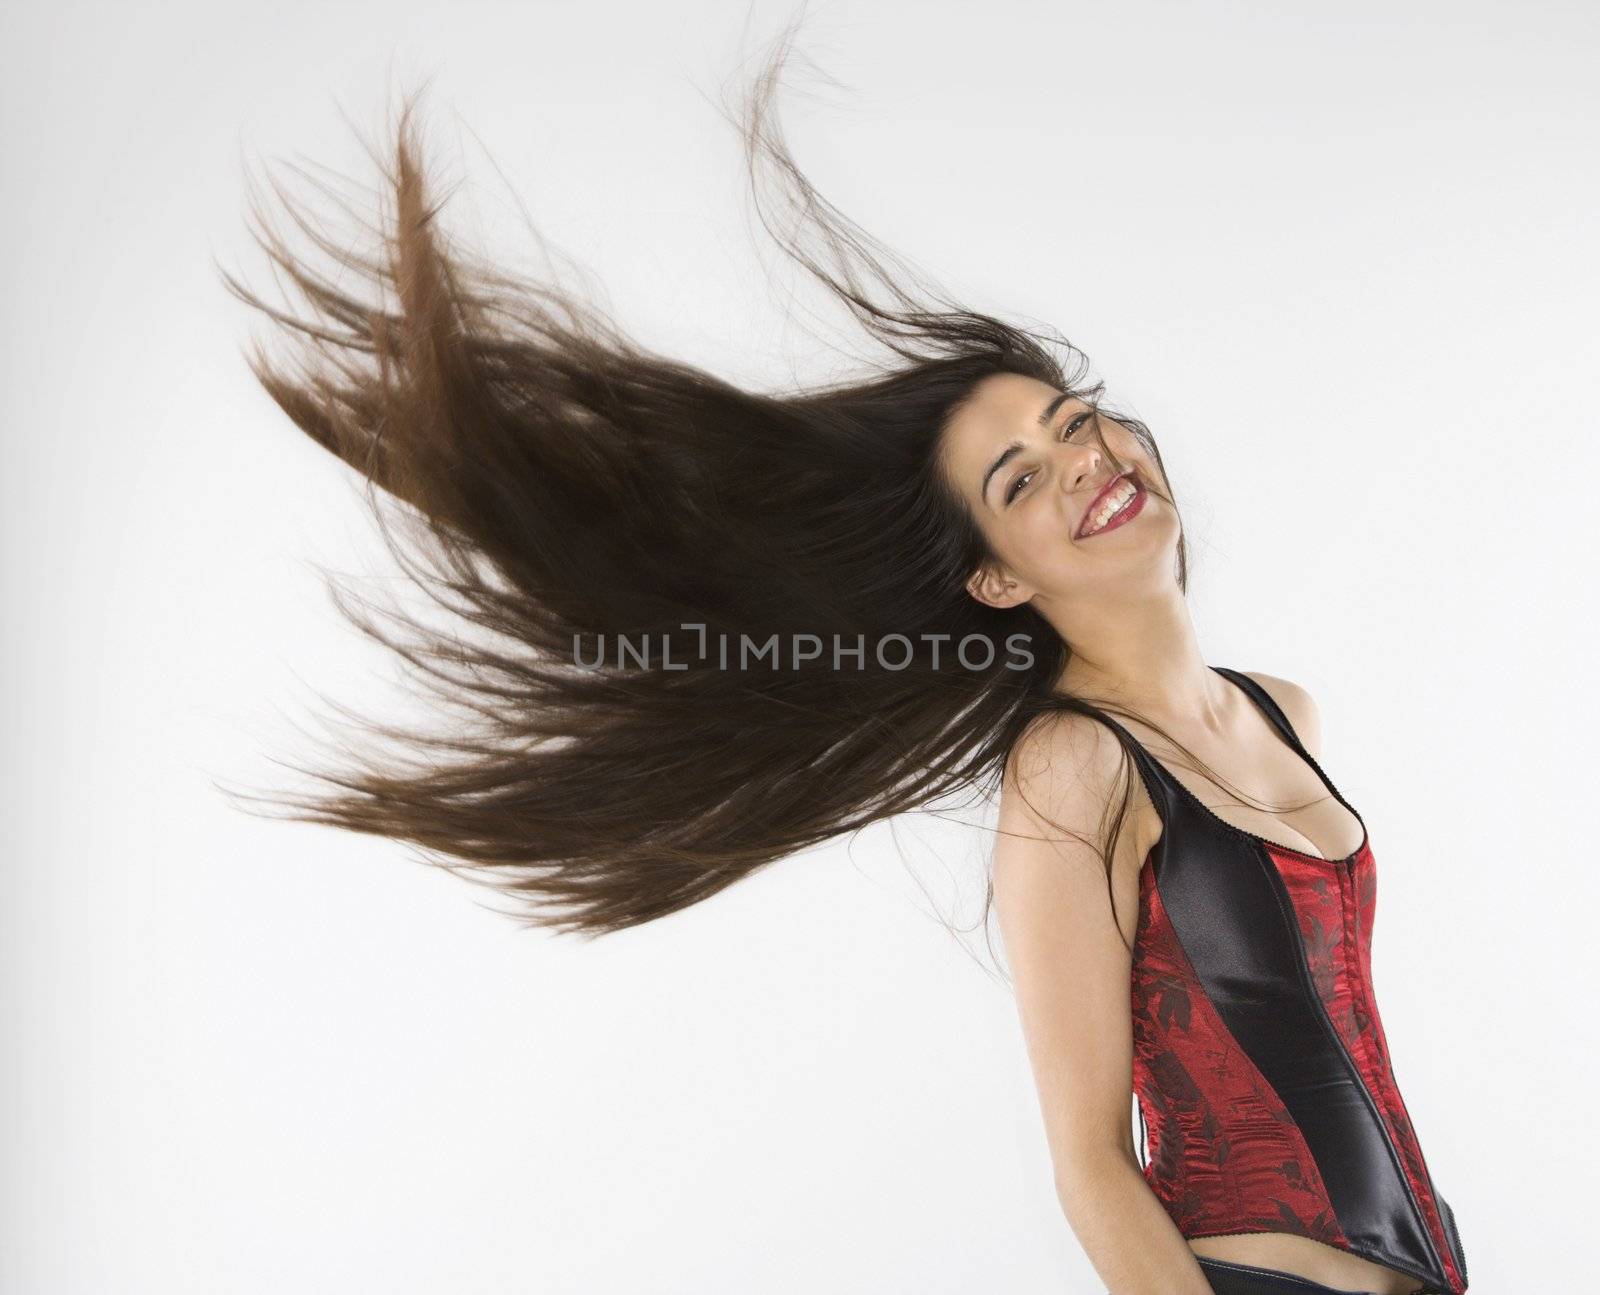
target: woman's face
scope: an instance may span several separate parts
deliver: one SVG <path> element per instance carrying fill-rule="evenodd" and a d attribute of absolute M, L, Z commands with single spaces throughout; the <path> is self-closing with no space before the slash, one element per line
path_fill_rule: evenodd
<path fill-rule="evenodd" d="M 1171 492 L 1153 459 L 1129 429 L 1102 413 L 1099 429 L 1115 461 L 1109 459 L 1094 437 L 1089 404 L 1038 380 L 1004 372 L 981 380 L 970 402 L 948 424 L 940 448 L 941 464 L 999 559 L 999 568 L 974 572 L 967 587 L 972 596 L 992 606 L 1007 607 L 1033 600 L 1041 612 L 1094 602 L 1104 595 L 1143 595 L 1176 588 L 1173 566 L 1180 525 L 1171 504 L 1145 488 L 1153 484 L 1167 497 Z M 1129 504 L 1109 520 L 1106 514 L 1133 486 Z M 1101 491 L 1125 470 L 1132 475 L 1104 496 Z"/>

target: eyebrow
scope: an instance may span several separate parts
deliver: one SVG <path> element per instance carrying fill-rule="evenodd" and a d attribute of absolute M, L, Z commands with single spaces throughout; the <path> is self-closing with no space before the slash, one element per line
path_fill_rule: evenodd
<path fill-rule="evenodd" d="M 996 473 L 1026 447 L 1021 441 L 1013 441 L 1002 451 L 990 465 L 983 477 L 979 496 L 986 499 L 990 481 Z M 1046 405 L 1037 419 L 1038 426 L 1047 427 L 1057 410 L 1070 396 L 1070 392 L 1061 392 L 1054 396 Z"/>

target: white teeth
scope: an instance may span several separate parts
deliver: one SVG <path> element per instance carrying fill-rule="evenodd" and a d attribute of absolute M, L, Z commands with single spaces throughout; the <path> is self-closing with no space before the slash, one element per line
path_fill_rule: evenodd
<path fill-rule="evenodd" d="M 1131 480 L 1124 479 L 1095 513 L 1092 521 L 1085 534 L 1091 533 L 1103 527 L 1106 522 L 1131 500 L 1138 491 Z"/>

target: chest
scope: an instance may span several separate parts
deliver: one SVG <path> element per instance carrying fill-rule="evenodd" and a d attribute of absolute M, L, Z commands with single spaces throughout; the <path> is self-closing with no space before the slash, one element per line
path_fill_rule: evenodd
<path fill-rule="evenodd" d="M 1284 742 L 1268 735 L 1256 741 L 1205 745 L 1198 739 L 1175 733 L 1173 743 L 1152 736 L 1140 738 L 1157 778 L 1223 826 L 1278 847 L 1324 860 L 1346 859 L 1359 849 L 1366 835 L 1361 819 L 1329 789 L 1315 767 Z M 1161 838 L 1163 818 L 1140 778 L 1134 787 L 1140 857 Z"/>

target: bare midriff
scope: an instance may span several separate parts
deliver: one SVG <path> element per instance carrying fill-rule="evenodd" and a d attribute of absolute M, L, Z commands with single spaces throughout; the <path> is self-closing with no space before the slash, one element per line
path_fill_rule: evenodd
<path fill-rule="evenodd" d="M 1199 1256 L 1280 1270 L 1315 1282 L 1344 1290 L 1370 1292 L 1374 1295 L 1410 1295 L 1426 1288 L 1427 1283 L 1418 1278 L 1310 1238 L 1288 1233 L 1267 1232 L 1190 1238 L 1187 1244 Z"/>

